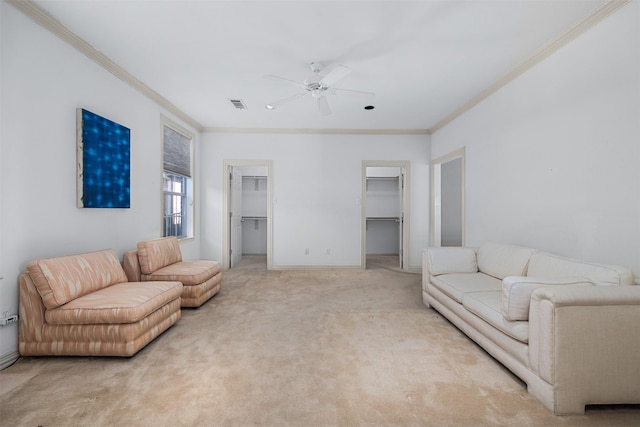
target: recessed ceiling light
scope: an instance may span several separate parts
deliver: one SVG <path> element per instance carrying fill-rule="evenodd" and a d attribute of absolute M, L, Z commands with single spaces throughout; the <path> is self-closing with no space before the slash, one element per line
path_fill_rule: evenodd
<path fill-rule="evenodd" d="M 272 110 L 276 108 L 274 105 L 268 104 L 264 106 L 266 107 L 265 108 L 269 110 Z"/>
<path fill-rule="evenodd" d="M 375 107 L 372 105 L 367 105 L 369 106 L 365 106 L 364 109 L 367 110 L 373 110 Z"/>

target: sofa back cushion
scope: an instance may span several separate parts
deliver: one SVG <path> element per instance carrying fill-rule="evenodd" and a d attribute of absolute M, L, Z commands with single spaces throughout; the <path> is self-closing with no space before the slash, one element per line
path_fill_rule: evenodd
<path fill-rule="evenodd" d="M 175 236 L 145 241 L 137 243 L 138 256 L 140 267 L 141 274 L 151 274 L 159 269 L 175 263 L 182 261 L 182 257 L 179 242 Z"/>
<path fill-rule="evenodd" d="M 533 249 L 519 246 L 509 245 L 492 242 L 487 242 L 478 249 L 478 253 L 477 260 L 479 271 L 497 278 L 501 280 L 508 276 L 522 276 L 526 275 L 529 260 L 534 251 Z"/>
<path fill-rule="evenodd" d="M 48 309 L 53 309 L 77 298 L 118 283 L 127 282 L 127 278 L 118 258 L 114 251 L 110 249 L 83 254 L 36 260 L 27 265 L 27 270 L 43 301 L 44 306 Z"/>
<path fill-rule="evenodd" d="M 594 282 L 587 278 L 581 277 L 573 277 L 565 276 L 556 278 L 550 277 L 514 276 L 508 276 L 503 279 L 502 284 L 502 313 L 505 319 L 512 321 L 524 321 L 529 319 L 529 312 L 531 296 L 533 291 L 541 287 L 558 286 L 595 286 Z"/>
<path fill-rule="evenodd" d="M 595 264 L 566 258 L 551 254 L 543 253 L 536 253 L 531 258 L 527 274 L 528 276 L 543 277 L 578 276 L 589 278 L 600 285 L 630 285 L 634 284 L 634 278 L 632 273 L 629 269 L 618 266 Z"/>
<path fill-rule="evenodd" d="M 474 248 L 458 247 L 432 247 L 427 249 L 426 256 L 427 267 L 430 274 L 434 276 L 453 273 L 477 273 L 478 269 L 476 258 L 476 252 Z"/>

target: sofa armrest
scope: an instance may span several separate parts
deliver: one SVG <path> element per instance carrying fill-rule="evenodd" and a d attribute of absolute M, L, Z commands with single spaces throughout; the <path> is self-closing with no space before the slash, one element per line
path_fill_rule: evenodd
<path fill-rule="evenodd" d="M 529 321 L 529 346 L 531 369 L 550 385 L 545 396 L 535 396 L 553 405 L 553 411 L 558 414 L 583 413 L 585 404 L 596 403 L 640 403 L 640 311 L 640 286 L 561 286 L 539 288 L 532 293 Z"/>

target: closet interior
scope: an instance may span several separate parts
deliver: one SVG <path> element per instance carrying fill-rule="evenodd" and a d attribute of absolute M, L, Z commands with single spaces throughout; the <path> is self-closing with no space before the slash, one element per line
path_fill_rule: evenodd
<path fill-rule="evenodd" d="M 267 171 L 266 167 L 242 167 L 242 206 L 241 210 L 242 234 L 242 251 L 243 255 L 267 255 Z"/>
<path fill-rule="evenodd" d="M 378 260 L 382 257 L 389 257 L 391 262 L 402 267 L 403 192 L 403 186 L 404 180 L 402 167 L 366 167 L 366 251 L 367 259 L 374 255 Z"/>

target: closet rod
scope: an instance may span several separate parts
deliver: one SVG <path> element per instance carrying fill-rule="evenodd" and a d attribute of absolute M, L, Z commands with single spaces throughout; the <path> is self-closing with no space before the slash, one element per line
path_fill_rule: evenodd
<path fill-rule="evenodd" d="M 398 222 L 400 221 L 400 217 L 366 217 L 366 220 L 369 221 L 388 221 L 392 220 L 396 222 Z"/>
<path fill-rule="evenodd" d="M 242 178 L 253 179 L 267 179 L 267 176 L 261 176 L 247 175 L 243 175 Z"/>

